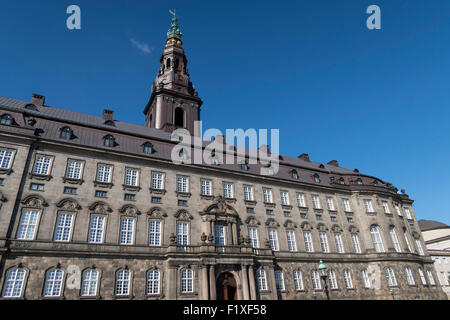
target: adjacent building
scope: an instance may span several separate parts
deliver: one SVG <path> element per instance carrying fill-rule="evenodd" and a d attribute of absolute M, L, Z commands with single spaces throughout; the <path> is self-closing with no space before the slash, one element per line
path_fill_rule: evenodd
<path fill-rule="evenodd" d="M 413 211 L 413 200 L 384 180 L 342 167 L 334 160 L 327 163 L 312 162 L 306 153 L 296 158 L 279 155 L 279 171 L 273 175 L 260 175 L 261 164 L 253 164 L 249 161 L 233 164 L 222 163 L 215 154 L 210 164 L 190 164 L 188 159 L 194 146 L 187 146 L 176 152 L 185 162 L 176 165 L 170 158 L 177 143 L 170 138 L 173 129 L 184 128 L 194 134 L 194 121 L 199 120 L 202 101 L 191 82 L 178 23 L 173 17 L 149 100 L 144 109 L 146 125 L 142 126 L 115 120 L 113 111 L 105 109 L 101 118 L 46 105 L 44 95 L 34 94 L 29 102 L 0 96 L 0 286 L 3 299 L 324 299 L 324 283 L 318 271 L 319 260 L 323 260 L 328 269 L 327 282 L 331 299 L 446 299 Z"/>

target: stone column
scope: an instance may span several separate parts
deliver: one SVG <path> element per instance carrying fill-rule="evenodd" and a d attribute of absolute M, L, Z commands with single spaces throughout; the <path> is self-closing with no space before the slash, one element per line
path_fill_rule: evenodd
<path fill-rule="evenodd" d="M 202 285 L 202 300 L 209 300 L 209 294 L 208 287 L 209 289 L 208 274 L 208 269 L 207 271 L 208 266 L 207 265 L 203 265 L 202 268 L 202 279 L 201 277 Z"/>
<path fill-rule="evenodd" d="M 238 224 L 235 223 L 233 223 L 231 224 L 232 228 L 232 235 L 233 243 L 234 245 L 238 245 L 237 227 L 236 225 Z"/>
<path fill-rule="evenodd" d="M 253 267 L 251 264 L 248 269 L 249 284 L 250 290 L 250 299 L 252 300 L 256 300 L 256 289 L 254 272 Z"/>
<path fill-rule="evenodd" d="M 275 279 L 274 268 L 271 266 L 267 267 L 265 267 L 267 277 L 268 277 L 269 288 L 272 294 L 272 299 L 274 300 L 278 300 L 278 295 L 276 285 L 276 281 Z"/>
<path fill-rule="evenodd" d="M 167 294 L 167 299 L 170 300 L 176 300 L 177 298 L 177 267 L 173 266 L 169 266 L 168 269 L 168 274 L 166 286 Z"/>
<path fill-rule="evenodd" d="M 248 281 L 247 266 L 245 265 L 241 265 L 241 277 L 242 283 L 243 299 L 245 300 L 249 300 L 249 288 Z"/>
<path fill-rule="evenodd" d="M 210 296 L 210 300 L 216 300 L 216 292 L 215 267 L 214 265 L 210 265 L 209 268 L 209 280 Z"/>

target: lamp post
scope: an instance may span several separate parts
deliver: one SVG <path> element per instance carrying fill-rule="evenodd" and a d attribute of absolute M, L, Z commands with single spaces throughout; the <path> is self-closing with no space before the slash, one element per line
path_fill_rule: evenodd
<path fill-rule="evenodd" d="M 394 295 L 394 290 L 395 289 L 391 288 L 389 290 L 392 296 L 392 300 L 395 300 Z"/>
<path fill-rule="evenodd" d="M 328 288 L 326 279 L 327 279 L 328 276 L 327 269 L 326 265 L 324 264 L 322 260 L 320 260 L 319 267 L 318 266 L 320 276 L 323 280 L 324 284 L 324 288 L 327 298 L 327 300 L 330 300 Z"/>

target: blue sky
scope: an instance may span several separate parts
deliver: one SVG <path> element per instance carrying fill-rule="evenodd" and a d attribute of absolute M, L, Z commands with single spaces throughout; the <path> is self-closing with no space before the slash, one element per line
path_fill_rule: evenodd
<path fill-rule="evenodd" d="M 450 197 L 450 171 L 446 164 L 450 156 L 449 104 L 450 100 L 450 1 L 349 0 L 343 1 L 310 0 L 306 1 L 258 1 L 216 0 L 140 1 L 136 0 L 12 1 L 1 0 L 0 21 L 0 95 L 29 101 L 32 93 L 44 94 L 48 105 L 99 115 L 105 107 L 114 109 L 116 120 L 144 124 L 143 109 L 150 95 L 150 88 L 158 69 L 166 33 L 170 23 L 169 9 L 177 8 L 191 79 L 204 102 L 201 115 L 205 127 L 220 128 L 280 128 L 280 153 L 295 157 L 302 153 L 309 153 L 312 161 L 325 162 L 336 158 L 342 166 L 379 177 L 406 191 L 415 201 L 414 207 L 418 219 L 434 219 L 450 224 L 450 212 L 447 204 Z M 66 28 L 66 8 L 72 4 L 80 5 L 82 15 L 81 30 L 71 31 Z M 381 30 L 367 30 L 365 9 L 373 3 L 381 8 Z"/>

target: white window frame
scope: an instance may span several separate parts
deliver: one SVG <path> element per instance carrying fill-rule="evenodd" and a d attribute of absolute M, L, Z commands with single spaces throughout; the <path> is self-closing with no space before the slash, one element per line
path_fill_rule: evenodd
<path fill-rule="evenodd" d="M 102 183 L 110 183 L 112 180 L 112 175 L 113 167 L 112 165 L 102 164 L 98 164 L 97 167 L 96 181 Z"/>
<path fill-rule="evenodd" d="M 370 228 L 371 238 L 372 236 L 372 241 L 374 248 L 377 253 L 384 253 L 385 251 L 383 242 L 381 236 L 380 230 L 378 226 L 371 226 Z"/>
<path fill-rule="evenodd" d="M 16 237 L 16 239 L 21 240 L 34 240 L 36 236 L 39 222 L 40 218 L 40 211 L 33 209 L 23 209 Z"/>
<path fill-rule="evenodd" d="M 288 191 L 280 191 L 280 193 L 281 201 L 282 205 L 290 205 L 289 195 Z"/>
<path fill-rule="evenodd" d="M 328 253 L 330 252 L 329 248 L 328 239 L 326 232 L 322 231 L 319 232 L 319 236 L 322 252 L 324 253 Z"/>
<path fill-rule="evenodd" d="M 50 174 L 51 169 L 53 160 L 53 156 L 41 155 L 36 155 L 36 156 L 33 169 L 33 174 L 46 176 Z"/>
<path fill-rule="evenodd" d="M 164 182 L 165 174 L 161 172 L 152 172 L 151 175 L 151 188 L 155 190 L 163 190 L 164 188 Z"/>
<path fill-rule="evenodd" d="M 318 195 L 312 195 L 313 208 L 316 209 L 321 209 L 320 199 Z"/>
<path fill-rule="evenodd" d="M 131 271 L 126 269 L 119 269 L 121 270 L 117 270 L 115 277 L 115 285 L 114 292 L 115 296 L 129 296 L 130 294 L 131 285 L 132 277 Z"/>
<path fill-rule="evenodd" d="M 88 243 L 103 243 L 104 235 L 105 233 L 106 217 L 102 215 L 98 215 L 94 214 L 90 216 L 90 217 L 88 237 Z"/>
<path fill-rule="evenodd" d="M 394 245 L 396 252 L 400 252 L 402 251 L 400 246 L 399 242 L 395 229 L 395 227 L 391 226 L 390 225 L 389 231 L 391 238 L 392 241 Z"/>
<path fill-rule="evenodd" d="M 316 270 L 312 270 L 311 273 L 311 277 L 314 291 L 315 290 L 321 290 L 322 288 L 321 279 L 318 271 Z"/>
<path fill-rule="evenodd" d="M 289 251 L 294 252 L 298 251 L 297 250 L 297 246 L 296 241 L 295 234 L 294 230 L 286 230 L 286 234 L 288 247 Z"/>
<path fill-rule="evenodd" d="M 73 228 L 73 224 L 75 216 L 75 214 L 71 212 L 66 212 L 60 211 L 62 212 L 58 212 L 57 217 L 53 241 L 58 242 L 69 242 L 71 239 Z M 68 216 L 70 216 L 70 220 L 66 221 Z M 64 225 L 60 225 L 61 222 L 65 223 L 64 224 Z M 62 230 L 61 234 L 58 230 Z M 69 225 L 66 225 L 69 221 Z M 68 230 L 68 233 L 66 233 L 66 230 Z M 62 221 L 59 220 L 62 219 Z M 64 218 L 61 217 L 66 217 Z"/>
<path fill-rule="evenodd" d="M 177 221 L 176 225 L 177 231 L 177 245 L 189 245 L 189 223 L 184 221 Z"/>
<path fill-rule="evenodd" d="M 427 285 L 427 281 L 424 273 L 422 269 L 423 268 L 418 268 L 419 275 L 421 279 L 422 284 L 425 286 Z"/>
<path fill-rule="evenodd" d="M 254 201 L 254 198 L 253 187 L 249 185 L 244 185 L 243 188 L 244 196 L 244 200 L 249 201 Z"/>
<path fill-rule="evenodd" d="M 202 177 L 201 182 L 201 194 L 207 196 L 211 196 L 212 194 L 212 181 L 208 179 L 203 179 Z"/>
<path fill-rule="evenodd" d="M 151 269 L 146 272 L 146 294 L 149 295 L 158 295 L 160 294 L 161 280 L 161 273 L 159 270 L 155 269 Z"/>
<path fill-rule="evenodd" d="M 368 199 L 364 199 L 363 201 L 364 203 L 365 209 L 367 213 L 371 213 L 375 212 L 373 207 L 372 200 Z"/>
<path fill-rule="evenodd" d="M 79 180 L 82 178 L 83 172 L 83 161 L 79 160 L 72 159 L 68 159 L 66 169 L 66 173 L 65 177 L 69 179 Z"/>
<path fill-rule="evenodd" d="M 274 251 L 279 251 L 278 240 L 278 233 L 276 229 L 271 228 L 269 229 L 268 230 L 268 234 L 269 244 L 270 248 Z"/>
<path fill-rule="evenodd" d="M 333 198 L 329 197 L 326 198 L 327 206 L 328 210 L 331 211 L 335 211 L 335 207 Z"/>
<path fill-rule="evenodd" d="M 254 248 L 259 248 L 259 242 L 258 233 L 258 229 L 255 227 L 248 227 L 248 233 L 250 240 L 250 245 Z"/>
<path fill-rule="evenodd" d="M 364 287 L 368 289 L 371 289 L 372 287 L 371 281 L 369 276 L 368 273 L 367 269 L 365 269 L 361 270 L 361 271 L 364 284 Z"/>
<path fill-rule="evenodd" d="M 307 207 L 306 204 L 305 199 L 305 195 L 302 193 L 297 193 L 296 195 L 297 199 L 298 207 L 303 207 L 301 208 Z"/>
<path fill-rule="evenodd" d="M 194 292 L 194 274 L 193 270 L 189 268 L 186 268 L 181 270 L 181 293 L 190 293 Z"/>
<path fill-rule="evenodd" d="M 342 199 L 342 201 L 345 213 L 346 212 L 352 212 L 350 203 L 349 199 Z"/>
<path fill-rule="evenodd" d="M 345 271 L 344 269 L 344 280 L 347 289 L 353 289 L 353 285 L 351 273 L 347 268 Z"/>
<path fill-rule="evenodd" d="M 390 210 L 389 206 L 388 201 L 384 200 L 382 200 L 382 204 L 383 208 L 385 214 L 389 214 L 391 213 Z"/>
<path fill-rule="evenodd" d="M 0 151 L 0 169 L 9 169 L 11 168 L 15 152 L 12 150 L 1 148 Z"/>
<path fill-rule="evenodd" d="M 405 273 L 408 285 L 413 286 L 415 286 L 415 282 L 413 274 L 411 268 L 407 267 L 405 267 Z"/>
<path fill-rule="evenodd" d="M 189 177 L 185 176 L 177 176 L 177 191 L 181 193 L 189 193 Z"/>
<path fill-rule="evenodd" d="M 258 290 L 259 291 L 266 291 L 268 290 L 267 285 L 267 279 L 265 270 L 260 268 L 261 269 L 257 269 L 255 275 L 256 275 L 256 279 Z"/>
<path fill-rule="evenodd" d="M 314 247 L 312 239 L 312 235 L 310 231 L 303 231 L 303 235 L 305 244 L 305 248 L 306 252 L 314 252 Z"/>
<path fill-rule="evenodd" d="M 161 246 L 162 230 L 162 221 L 160 220 L 155 219 L 152 219 L 148 220 L 148 235 L 149 233 L 148 240 L 148 245 L 151 246 Z"/>
<path fill-rule="evenodd" d="M 415 243 L 417 250 L 418 254 L 422 256 L 425 255 L 423 248 L 421 244 L 420 239 L 415 239 Z"/>
<path fill-rule="evenodd" d="M 263 197 L 264 203 L 273 203 L 272 192 L 272 190 L 267 188 L 263 188 Z"/>
<path fill-rule="evenodd" d="M 293 276 L 295 288 L 296 291 L 303 291 L 304 289 L 304 284 L 302 271 L 298 270 L 294 270 L 293 272 Z"/>
<path fill-rule="evenodd" d="M 388 287 L 395 287 L 398 285 L 394 270 L 390 267 L 386 267 L 385 269 L 385 273 L 388 285 Z"/>
<path fill-rule="evenodd" d="M 46 274 L 44 287 L 43 294 L 44 297 L 59 297 L 61 296 L 64 277 L 64 273 L 65 272 L 60 269 L 54 269 L 47 270 Z"/>
<path fill-rule="evenodd" d="M 227 232 L 226 231 L 227 229 L 225 225 L 216 223 L 214 225 L 215 245 L 221 245 L 223 246 L 227 244 L 226 237 Z"/>
<path fill-rule="evenodd" d="M 126 186 L 137 187 L 139 186 L 139 170 L 134 168 L 127 168 L 129 167 L 125 168 L 125 174 L 124 183 Z"/>
<path fill-rule="evenodd" d="M 12 268 L 7 271 L 4 282 L 3 287 L 2 297 L 7 298 L 18 298 L 22 297 L 25 280 L 27 275 L 27 271 L 22 268 Z"/>
<path fill-rule="evenodd" d="M 333 234 L 335 235 L 334 236 L 337 250 L 338 253 L 345 253 L 345 250 L 343 242 L 342 235 L 342 234 L 337 232 Z"/>
<path fill-rule="evenodd" d="M 352 233 L 351 235 L 353 246 L 355 253 L 359 254 L 362 253 L 361 247 L 360 244 L 359 237 L 356 233 Z"/>
<path fill-rule="evenodd" d="M 233 199 L 234 197 L 234 192 L 233 192 L 234 187 L 232 183 L 224 182 L 223 185 L 223 192 L 224 198 Z"/>
<path fill-rule="evenodd" d="M 119 241 L 120 245 L 130 245 L 134 244 L 135 232 L 135 218 L 131 217 L 122 216 L 120 219 L 120 228 Z"/>
<path fill-rule="evenodd" d="M 409 239 L 408 235 L 406 230 L 403 231 L 404 238 L 408 248 L 409 252 L 413 253 L 411 252 L 413 252 Z"/>
<path fill-rule="evenodd" d="M 338 289 L 338 285 L 335 271 L 333 270 L 329 270 L 328 273 L 330 285 L 331 290 L 332 289 Z"/>
<path fill-rule="evenodd" d="M 99 270 L 90 268 L 83 271 L 82 276 L 82 282 L 80 291 L 80 295 L 83 296 L 97 296 L 98 285 L 99 279 Z"/>

